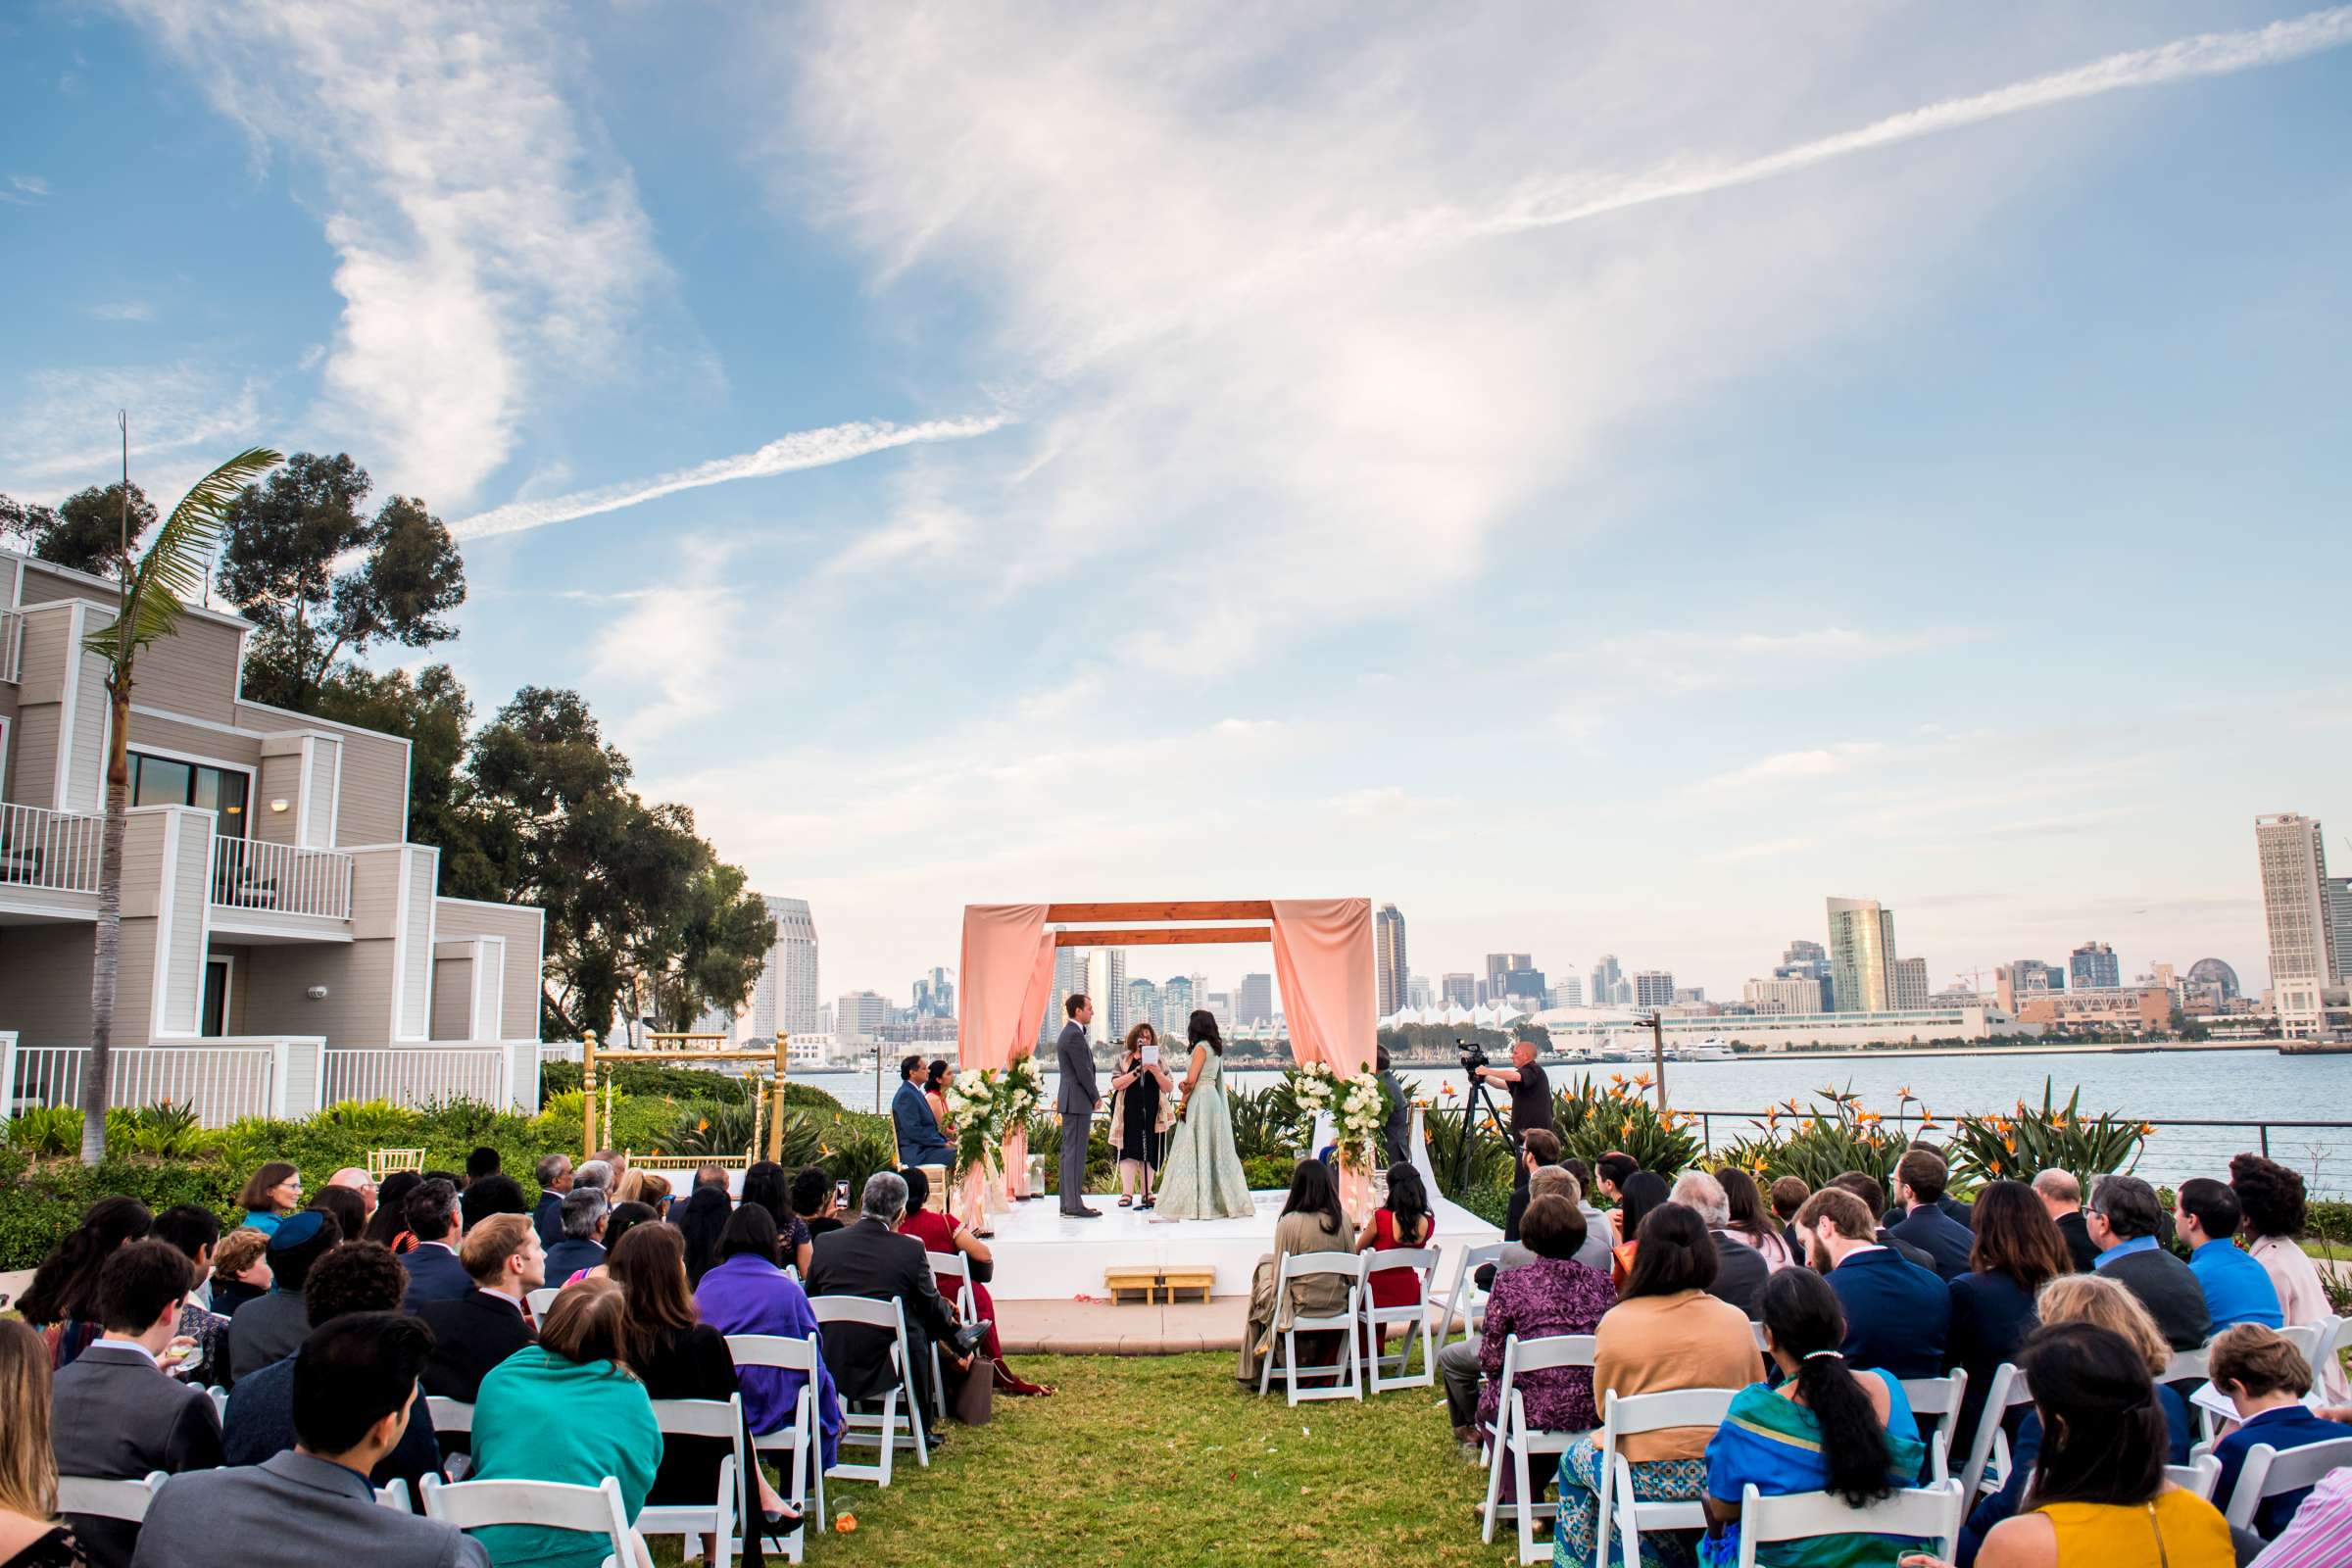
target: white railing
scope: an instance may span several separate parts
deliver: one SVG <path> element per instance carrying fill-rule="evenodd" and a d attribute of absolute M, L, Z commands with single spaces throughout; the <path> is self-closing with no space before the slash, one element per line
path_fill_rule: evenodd
<path fill-rule="evenodd" d="M 352 910 L 353 858 L 344 852 L 304 848 L 222 836 L 216 840 L 211 903 L 218 907 L 264 910 L 349 919 Z"/>
<path fill-rule="evenodd" d="M 0 609 L 0 681 L 21 682 L 21 668 L 22 647 L 24 619 L 22 613 L 16 611 Z"/>
<path fill-rule="evenodd" d="M 346 1101 L 383 1100 L 414 1108 L 463 1099 L 504 1107 L 513 1096 L 507 1076 L 510 1056 L 503 1045 L 485 1045 L 363 1048 L 328 1048 L 324 1054 L 320 1098 L 324 1105 Z"/>
<path fill-rule="evenodd" d="M 101 816 L 56 811 L 24 805 L 0 805 L 0 887 L 27 887 L 93 894 L 98 890 L 103 820 Z"/>
<path fill-rule="evenodd" d="M 582 1062 L 585 1049 L 580 1041 L 565 1042 L 542 1042 L 540 1050 L 540 1058 L 543 1063 L 555 1061 Z"/>
<path fill-rule="evenodd" d="M 227 1044 L 209 1042 L 200 1045 L 115 1047 L 110 1054 L 109 1104 L 133 1108 L 164 1102 L 188 1105 L 205 1126 L 220 1126 L 246 1116 L 272 1114 L 278 1054 L 275 1043 Z M 0 1067 L 5 1067 L 9 1110 L 22 1106 L 78 1106 L 90 1048 L 18 1045 L 0 1052 Z"/>

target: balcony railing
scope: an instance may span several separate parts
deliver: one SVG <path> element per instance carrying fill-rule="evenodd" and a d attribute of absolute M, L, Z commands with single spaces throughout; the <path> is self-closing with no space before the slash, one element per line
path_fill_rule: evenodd
<path fill-rule="evenodd" d="M 0 886 L 87 893 L 98 891 L 103 820 L 100 816 L 56 811 L 28 806 L 0 804 Z"/>
<path fill-rule="evenodd" d="M 24 619 L 21 612 L 9 610 L 0 610 L 0 681 L 21 682 L 22 648 Z"/>
<path fill-rule="evenodd" d="M 462 1101 L 504 1106 L 512 1099 L 509 1053 L 501 1045 L 466 1045 L 374 1048 L 330 1048 L 324 1053 L 320 1098 L 327 1105 L 345 1101 L 385 1100 L 404 1106 L 428 1106 Z"/>
<path fill-rule="evenodd" d="M 344 852 L 304 848 L 223 836 L 216 841 L 211 903 L 217 907 L 351 918 L 354 858 Z"/>

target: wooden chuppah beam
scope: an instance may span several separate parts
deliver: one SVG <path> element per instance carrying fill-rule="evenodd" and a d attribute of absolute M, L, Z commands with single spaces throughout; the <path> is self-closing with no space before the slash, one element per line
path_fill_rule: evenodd
<path fill-rule="evenodd" d="M 1245 919 L 1270 920 L 1274 914 L 1271 901 L 1210 901 L 1206 902 L 1146 903 L 1073 903 L 1049 905 L 1046 918 L 1051 922 L 1128 921 L 1148 922 Z"/>
<path fill-rule="evenodd" d="M 1143 928 L 1065 930 L 1054 933 L 1056 947 L 1083 948 L 1173 945 L 1266 944 L 1273 940 L 1270 926 L 1230 926 L 1226 927 L 1147 927 Z"/>

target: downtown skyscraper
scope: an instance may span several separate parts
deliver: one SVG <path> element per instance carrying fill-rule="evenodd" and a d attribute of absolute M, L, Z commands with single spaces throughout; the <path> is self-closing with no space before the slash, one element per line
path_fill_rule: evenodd
<path fill-rule="evenodd" d="M 2281 1033 L 2290 1038 L 2316 1035 L 2328 1027 L 2329 990 L 2344 979 L 2347 956 L 2338 951 L 2330 906 L 2321 823 L 2293 812 L 2256 818 L 2257 851 L 2269 943 L 2271 981 Z"/>
<path fill-rule="evenodd" d="M 1833 976 L 1835 1009 L 1841 1012 L 1875 1012 L 1894 1009 L 1898 991 L 1895 973 L 1896 956 L 1892 913 L 1876 901 L 1834 898 L 1827 899 L 1829 958 Z"/>
<path fill-rule="evenodd" d="M 1410 974 L 1406 949 L 1405 923 L 1396 905 L 1388 904 L 1380 906 L 1375 915 L 1374 926 L 1378 1016 L 1387 1017 L 1405 1005 Z"/>

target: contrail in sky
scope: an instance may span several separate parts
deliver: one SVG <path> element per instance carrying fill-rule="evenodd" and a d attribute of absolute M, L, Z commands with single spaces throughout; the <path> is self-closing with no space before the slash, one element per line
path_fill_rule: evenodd
<path fill-rule="evenodd" d="M 527 530 L 617 510 L 683 490 L 836 464 L 900 446 L 975 437 L 994 431 L 1009 421 L 1009 415 L 996 414 L 907 425 L 860 421 L 787 434 L 756 450 L 651 476 L 551 498 L 514 502 L 452 523 L 450 533 L 462 542 Z"/>

